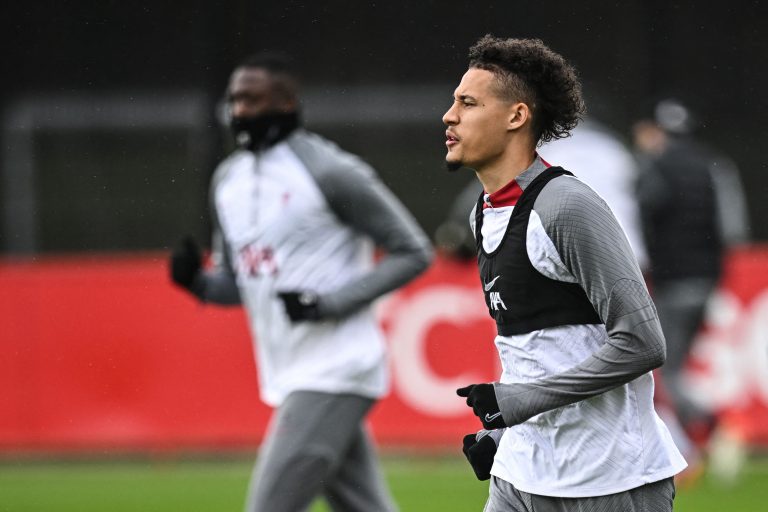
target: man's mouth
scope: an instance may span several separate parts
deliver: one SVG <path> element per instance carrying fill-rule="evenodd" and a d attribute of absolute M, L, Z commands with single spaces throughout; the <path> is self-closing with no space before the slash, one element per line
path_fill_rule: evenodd
<path fill-rule="evenodd" d="M 450 132 L 446 132 L 446 146 L 450 147 L 456 144 L 458 144 L 459 140 L 460 139 Z"/>

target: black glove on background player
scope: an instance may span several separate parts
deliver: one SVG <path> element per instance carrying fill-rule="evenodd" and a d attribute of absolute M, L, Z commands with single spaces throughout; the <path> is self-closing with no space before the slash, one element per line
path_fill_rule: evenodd
<path fill-rule="evenodd" d="M 192 237 L 187 236 L 181 240 L 180 244 L 172 251 L 170 262 L 170 268 L 171 278 L 176 284 L 189 290 L 192 290 L 195 280 L 201 269 L 201 264 L 202 260 L 201 251 Z"/>
<path fill-rule="evenodd" d="M 278 295 L 283 302 L 287 313 L 292 322 L 311 321 L 317 321 L 323 319 L 319 307 L 319 297 L 314 293 L 311 292 L 291 291 L 289 292 L 279 292 Z"/>
<path fill-rule="evenodd" d="M 502 428 L 507 426 L 504 422 L 496 397 L 493 384 L 476 384 L 457 389 L 457 396 L 466 397 L 466 404 L 473 409 L 474 414 L 480 419 L 484 428 L 490 430 Z"/>
<path fill-rule="evenodd" d="M 497 450 L 497 441 L 486 431 L 482 431 L 477 434 L 468 434 L 463 439 L 463 446 L 462 451 L 469 462 L 477 478 L 481 481 L 490 479 L 490 472 L 494 461 L 494 457 Z"/>

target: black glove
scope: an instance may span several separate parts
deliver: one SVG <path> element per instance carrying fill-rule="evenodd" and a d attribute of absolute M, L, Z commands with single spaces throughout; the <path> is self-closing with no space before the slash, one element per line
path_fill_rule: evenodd
<path fill-rule="evenodd" d="M 171 279 L 178 285 L 191 290 L 196 277 L 200 271 L 201 267 L 201 252 L 193 238 L 186 236 L 172 252 L 170 260 L 170 269 Z"/>
<path fill-rule="evenodd" d="M 305 292 L 293 291 L 291 292 L 279 292 L 278 295 L 283 302 L 287 313 L 292 322 L 311 321 L 322 320 L 318 305 L 319 299 L 316 293 L 304 291 Z"/>
<path fill-rule="evenodd" d="M 462 451 L 469 462 L 477 478 L 482 481 L 490 479 L 490 472 L 494 461 L 494 457 L 497 450 L 497 445 L 495 440 L 489 435 L 485 435 L 477 441 L 477 434 L 468 434 L 463 439 L 463 446 Z"/>
<path fill-rule="evenodd" d="M 477 384 L 457 389 L 457 395 L 463 397 L 467 398 L 466 402 L 469 407 L 472 407 L 474 414 L 479 417 L 484 428 L 490 430 L 502 428 L 507 426 L 504 422 L 496 397 L 493 384 Z"/>

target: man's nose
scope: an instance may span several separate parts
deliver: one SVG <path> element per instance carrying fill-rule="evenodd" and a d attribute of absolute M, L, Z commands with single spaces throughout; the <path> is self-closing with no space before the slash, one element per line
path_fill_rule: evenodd
<path fill-rule="evenodd" d="M 453 104 L 443 116 L 442 119 L 443 123 L 450 126 L 456 124 L 458 121 L 454 111 L 454 107 Z"/>
<path fill-rule="evenodd" d="M 236 117 L 238 117 L 242 116 L 245 112 L 245 107 L 243 102 L 241 101 L 233 101 L 231 104 L 231 114 Z"/>

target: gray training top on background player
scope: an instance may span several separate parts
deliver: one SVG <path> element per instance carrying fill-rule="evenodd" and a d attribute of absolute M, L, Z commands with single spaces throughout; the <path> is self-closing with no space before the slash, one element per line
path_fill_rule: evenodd
<path fill-rule="evenodd" d="M 411 216 L 363 161 L 317 135 L 298 129 L 281 144 L 259 154 L 239 150 L 222 163 L 213 175 L 212 198 L 216 221 L 213 258 L 217 268 L 200 276 L 200 297 L 207 301 L 229 303 L 241 297 L 248 311 L 257 349 L 263 400 L 277 406 L 286 395 L 297 389 L 338 393 L 348 392 L 379 399 L 388 390 L 383 339 L 369 305 L 375 299 L 405 283 L 423 270 L 430 260 L 430 244 Z M 292 290 L 308 290 L 318 295 L 320 316 L 334 322 L 292 324 L 277 293 Z M 373 242 L 386 253 L 373 270 Z"/>
<path fill-rule="evenodd" d="M 364 420 L 376 401 L 388 391 L 388 375 L 383 334 L 371 306 L 375 299 L 406 283 L 427 268 L 431 258 L 431 246 L 416 222 L 366 163 L 327 140 L 301 128 L 298 109 L 297 82 L 284 60 L 261 54 L 242 63 L 232 74 L 227 92 L 234 138 L 240 147 L 219 165 L 213 177 L 210 196 L 213 219 L 213 268 L 201 270 L 199 253 L 190 240 L 172 256 L 172 279 L 207 302 L 245 305 L 253 340 L 262 399 L 275 408 L 250 483 L 246 506 L 247 512 L 303 511 L 322 494 L 332 509 L 354 512 L 389 512 L 397 509 L 388 491 Z M 374 259 L 375 248 L 381 249 L 382 257 Z"/>

